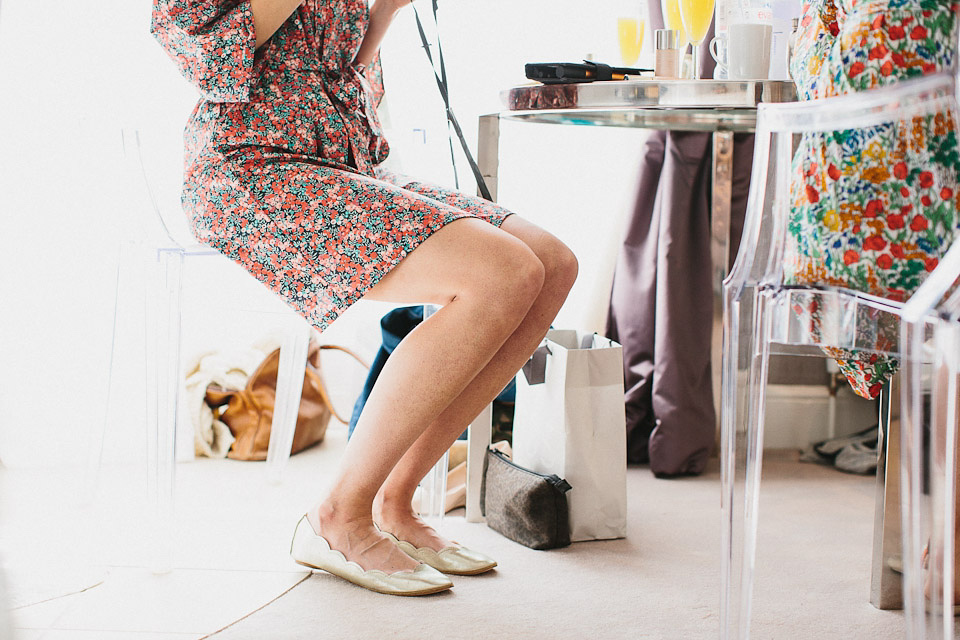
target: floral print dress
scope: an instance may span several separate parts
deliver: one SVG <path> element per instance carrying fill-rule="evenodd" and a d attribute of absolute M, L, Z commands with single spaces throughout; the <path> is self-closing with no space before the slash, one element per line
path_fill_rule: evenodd
<path fill-rule="evenodd" d="M 197 239 L 236 261 L 321 331 L 436 230 L 458 218 L 477 217 L 499 226 L 510 212 L 484 200 L 389 174 L 378 167 L 389 152 L 375 110 L 382 93 L 379 59 L 366 70 L 352 64 L 370 20 L 366 0 L 305 0 L 269 40 L 257 49 L 250 0 L 154 0 L 150 31 L 202 96 L 185 129 L 185 164 L 182 203 Z"/>
<path fill-rule="evenodd" d="M 822 134 L 804 134 L 794 158 L 785 281 L 789 284 L 839 286 L 899 301 L 905 301 L 936 266 L 960 229 L 960 156 L 958 150 L 956 113 L 942 113 L 884 126 Z M 804 4 L 792 69 L 801 99 L 814 99 L 868 90 L 911 78 L 951 70 L 955 60 L 958 3 L 941 0 L 812 0 Z M 896 361 L 876 353 L 829 348 L 856 393 L 873 399 L 896 368 Z M 891 348 L 897 342 L 896 327 L 880 327 L 873 336 L 876 352 Z"/>

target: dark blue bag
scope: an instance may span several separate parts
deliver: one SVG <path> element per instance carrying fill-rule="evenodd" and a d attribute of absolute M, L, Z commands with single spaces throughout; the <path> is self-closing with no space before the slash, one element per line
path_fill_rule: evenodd
<path fill-rule="evenodd" d="M 396 308 L 385 314 L 381 320 L 382 344 L 371 366 L 362 391 L 355 404 L 348 428 L 348 439 L 352 434 L 366 401 L 387 359 L 403 338 L 407 335 L 419 324 L 423 321 L 423 306 L 411 306 Z M 515 382 L 511 381 L 496 399 L 496 403 L 513 404 L 515 397 Z M 460 436 L 461 440 L 467 437 L 465 433 Z"/>

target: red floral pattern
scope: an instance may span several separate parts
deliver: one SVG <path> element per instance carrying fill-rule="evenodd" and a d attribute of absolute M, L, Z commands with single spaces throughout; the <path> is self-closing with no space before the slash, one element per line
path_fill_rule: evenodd
<path fill-rule="evenodd" d="M 383 92 L 379 58 L 361 75 L 352 64 L 369 22 L 366 0 L 306 0 L 265 44 L 256 49 L 250 0 L 154 0 L 151 31 L 185 76 L 203 95 L 186 126 L 183 206 L 197 238 L 236 261 L 322 331 L 433 232 L 457 218 L 478 217 L 498 226 L 511 213 L 482 199 L 388 175 L 377 167 L 389 153 L 375 109 Z"/>

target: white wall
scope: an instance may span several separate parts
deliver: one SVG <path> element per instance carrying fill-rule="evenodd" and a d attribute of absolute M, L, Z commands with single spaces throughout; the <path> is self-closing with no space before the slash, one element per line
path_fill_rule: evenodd
<path fill-rule="evenodd" d="M 162 209 L 177 216 L 181 131 L 196 96 L 147 33 L 151 4 L 145 0 L 4 0 L 0 22 L 0 459 L 9 466 L 81 464 L 91 429 L 102 424 L 113 320 L 114 282 L 117 248 L 149 214 L 138 185 L 127 185 L 120 150 L 120 128 L 137 127 L 143 132 L 148 164 Z M 501 150 L 501 201 L 568 241 L 581 258 L 581 278 L 557 324 L 596 329 L 602 322 L 618 228 L 630 194 L 642 133 L 636 131 L 575 129 L 535 125 L 505 125 Z M 498 91 L 521 81 L 525 61 L 578 60 L 587 53 L 614 61 L 614 3 L 552 0 L 441 3 L 441 24 L 455 110 L 473 145 L 478 114 L 499 110 Z M 449 185 L 445 131 L 440 104 L 408 9 L 403 13 L 384 44 L 392 142 L 398 156 L 406 156 L 403 169 Z M 202 265 L 192 274 L 185 300 L 185 358 L 217 344 L 228 334 L 235 340 L 253 340 L 262 321 L 222 311 L 222 302 L 259 296 L 258 288 L 235 270 Z M 138 308 L 124 287 L 125 304 L 120 308 L 117 371 L 107 450 L 115 458 L 139 452 L 142 441 L 142 341 L 138 327 Z M 384 308 L 357 308 L 331 328 L 328 338 L 373 352 L 379 341 L 376 323 Z M 413 146 L 413 129 L 427 129 L 426 148 Z M 462 186 L 469 188 L 469 174 L 462 163 Z M 343 391 L 345 403 L 356 389 Z"/>

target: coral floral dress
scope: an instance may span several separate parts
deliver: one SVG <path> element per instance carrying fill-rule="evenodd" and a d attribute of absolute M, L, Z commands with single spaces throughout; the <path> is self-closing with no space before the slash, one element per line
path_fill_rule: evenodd
<path fill-rule="evenodd" d="M 890 125 L 832 133 L 804 135 L 794 158 L 786 278 L 787 284 L 818 284 L 849 288 L 903 302 L 935 267 L 960 230 L 960 164 L 955 113 L 942 113 Z M 939 0 L 814 0 L 804 5 L 792 70 L 802 100 L 869 90 L 911 78 L 954 69 L 956 51 L 958 2 Z M 828 349 L 859 396 L 877 397 L 884 381 L 895 371 L 896 361 L 875 353 Z M 871 318 L 862 317 L 879 352 L 894 347 L 898 328 L 873 324 Z"/>
<path fill-rule="evenodd" d="M 305 0 L 267 42 L 257 49 L 250 0 L 153 0 L 151 32 L 202 96 L 186 125 L 183 206 L 198 240 L 231 257 L 319 329 L 325 328 L 431 234 L 456 218 L 477 217 L 497 226 L 511 213 L 491 203 L 443 188 L 403 179 L 377 168 L 389 152 L 375 110 L 382 93 L 379 60 L 365 71 L 352 64 L 369 22 L 366 0 Z"/>

